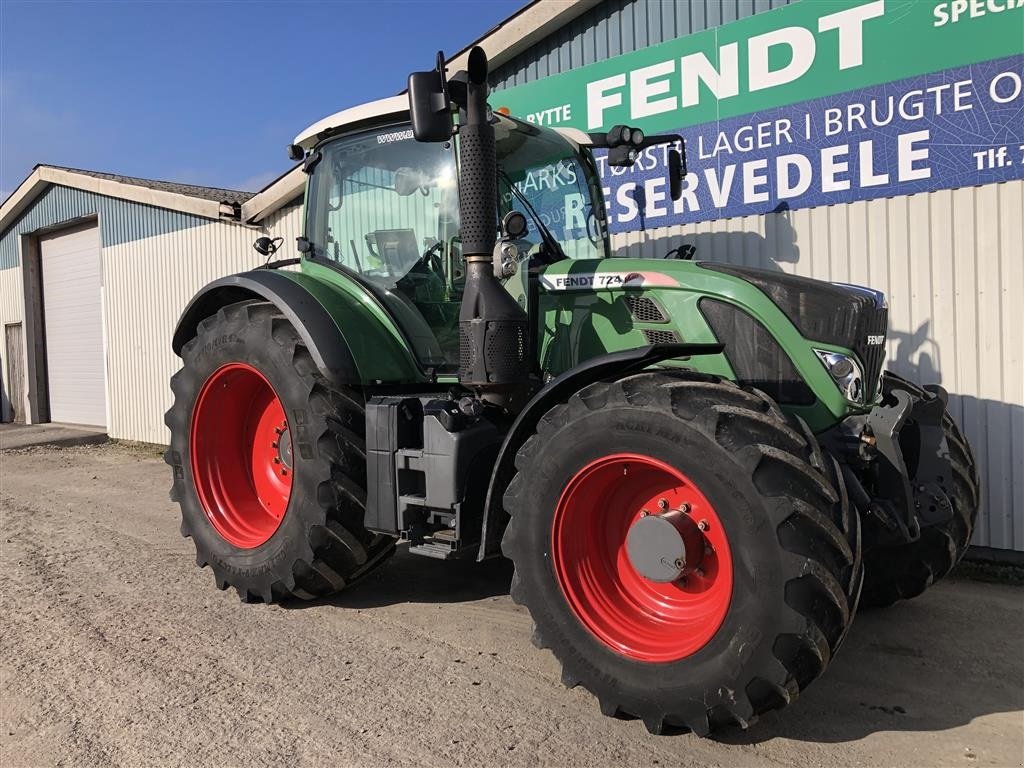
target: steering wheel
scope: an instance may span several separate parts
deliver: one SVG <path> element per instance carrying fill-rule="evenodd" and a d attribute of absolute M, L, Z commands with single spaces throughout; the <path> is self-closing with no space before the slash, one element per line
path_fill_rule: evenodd
<path fill-rule="evenodd" d="M 438 241 L 427 249 L 419 259 L 419 263 L 425 266 L 438 275 L 443 275 L 443 268 L 440 256 L 440 252 L 444 247 L 444 241 Z"/>

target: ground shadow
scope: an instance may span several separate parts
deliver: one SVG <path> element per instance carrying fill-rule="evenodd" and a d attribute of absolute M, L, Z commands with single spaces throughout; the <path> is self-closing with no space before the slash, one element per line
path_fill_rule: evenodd
<path fill-rule="evenodd" d="M 721 743 L 750 745 L 782 738 L 821 743 L 853 742 L 884 731 L 931 732 L 957 728 L 985 715 L 1024 710 L 1024 660 L 1013 650 L 1024 633 L 1024 591 L 1022 587 L 963 580 L 953 575 L 919 598 L 887 609 L 860 612 L 844 645 L 824 675 L 806 690 L 799 700 L 783 711 L 766 713 L 748 731 L 728 730 L 714 736 Z M 409 554 L 404 546 L 382 570 L 350 591 L 318 602 L 288 602 L 283 607 L 294 609 L 328 605 L 346 609 L 369 609 L 403 603 L 444 603 L 467 602 L 507 595 L 513 566 L 506 560 L 441 562 Z M 562 695 L 561 688 L 552 687 L 551 696 Z"/>
<path fill-rule="evenodd" d="M 290 600 L 282 604 L 284 608 L 297 609 L 326 604 L 346 608 L 371 608 L 403 603 L 448 603 L 469 602 L 508 594 L 513 569 L 511 562 L 500 557 L 479 563 L 472 559 L 443 561 L 411 554 L 406 545 L 401 545 L 388 563 L 353 587 L 329 598 L 316 601 Z"/>
<path fill-rule="evenodd" d="M 859 612 L 846 642 L 824 675 L 790 708 L 766 714 L 748 731 L 731 730 L 718 735 L 717 740 L 731 744 L 755 744 L 782 738 L 811 742 L 836 743 L 857 741 L 875 733 L 887 731 L 930 732 L 957 728 L 989 714 L 1020 712 L 1024 707 L 1024 660 L 1017 651 L 1024 628 L 1024 591 L 1018 586 L 984 584 L 960 579 L 954 574 L 921 597 L 886 609 Z"/>

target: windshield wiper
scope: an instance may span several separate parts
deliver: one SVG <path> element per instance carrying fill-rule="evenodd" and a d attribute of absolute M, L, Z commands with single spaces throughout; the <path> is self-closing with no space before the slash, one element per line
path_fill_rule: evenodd
<path fill-rule="evenodd" d="M 498 172 L 516 198 L 527 210 L 533 218 L 543 241 L 546 247 L 554 256 L 559 257 L 551 260 L 553 262 L 568 258 L 559 242 L 554 237 L 530 202 L 515 185 L 505 171 L 499 168 Z"/>

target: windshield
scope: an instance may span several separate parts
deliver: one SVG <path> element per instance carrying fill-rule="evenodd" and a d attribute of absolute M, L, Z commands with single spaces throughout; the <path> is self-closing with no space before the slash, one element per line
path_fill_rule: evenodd
<path fill-rule="evenodd" d="M 604 258 L 607 254 L 604 227 L 603 197 L 597 170 L 589 156 L 580 155 L 561 135 L 503 117 L 496 126 L 501 214 L 513 209 L 523 212 L 531 223 L 526 239 L 531 245 L 531 255 L 543 249 L 543 237 L 536 219 L 551 233 L 566 258 L 577 259 Z M 556 260 L 554 254 L 548 260 Z"/>
<path fill-rule="evenodd" d="M 342 137 L 319 146 L 321 157 L 314 170 L 307 203 L 307 238 L 312 242 L 314 258 L 327 260 L 358 276 L 397 320 L 422 365 L 448 371 L 458 366 L 458 318 L 465 277 L 460 238 L 456 158 L 451 143 L 417 143 L 407 123 Z M 530 222 L 526 236 L 517 243 L 523 261 L 534 255 L 549 263 L 564 258 L 600 258 L 606 255 L 602 212 L 592 205 L 593 189 L 601 190 L 592 162 L 585 166 L 568 143 L 555 134 L 501 116 L 496 126 L 500 203 L 495 220 L 512 208 L 524 212 Z M 505 286 L 521 303 L 526 303 L 525 268 Z"/>

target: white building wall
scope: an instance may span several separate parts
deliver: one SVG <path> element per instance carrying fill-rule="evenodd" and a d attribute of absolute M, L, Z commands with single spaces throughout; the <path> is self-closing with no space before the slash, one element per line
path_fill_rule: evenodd
<path fill-rule="evenodd" d="M 276 255 L 280 259 L 293 258 L 299 256 L 296 246 L 296 239 L 303 234 L 303 209 L 301 198 L 293 204 L 274 212 L 260 223 L 268 236 L 284 238 Z"/>
<path fill-rule="evenodd" d="M 171 350 L 172 333 L 185 306 L 202 287 L 215 279 L 259 266 L 267 259 L 251 248 L 254 240 L 263 234 L 285 238 L 274 258 L 281 259 L 296 257 L 295 239 L 301 232 L 302 205 L 286 208 L 274 214 L 260 228 L 220 222 L 215 222 L 102 249 L 105 294 L 105 320 L 108 343 L 108 370 L 111 417 L 108 433 L 113 438 L 167 445 L 170 436 L 162 417 L 173 401 L 168 379 L 180 368 L 180 360 Z"/>
<path fill-rule="evenodd" d="M 180 360 L 170 348 L 173 332 L 183 309 L 203 285 L 220 277 L 256 267 L 265 259 L 252 249 L 252 243 L 261 233 L 258 229 L 235 224 L 213 222 L 204 225 L 104 248 L 102 252 L 105 292 L 104 320 L 108 342 L 108 388 L 110 400 L 110 422 L 107 433 L 113 438 L 160 444 L 169 443 L 169 433 L 162 417 L 173 401 L 168 379 L 180 368 Z"/>
<path fill-rule="evenodd" d="M 1024 180 L 1005 183 L 718 221 L 614 236 L 615 255 L 659 258 L 682 242 L 696 244 L 698 259 L 773 268 L 818 279 L 867 285 L 885 292 L 890 301 L 888 365 L 897 372 L 922 383 L 939 383 L 951 393 L 951 413 L 962 426 L 975 452 L 982 473 L 983 505 L 973 542 L 978 545 L 1024 551 Z"/>

